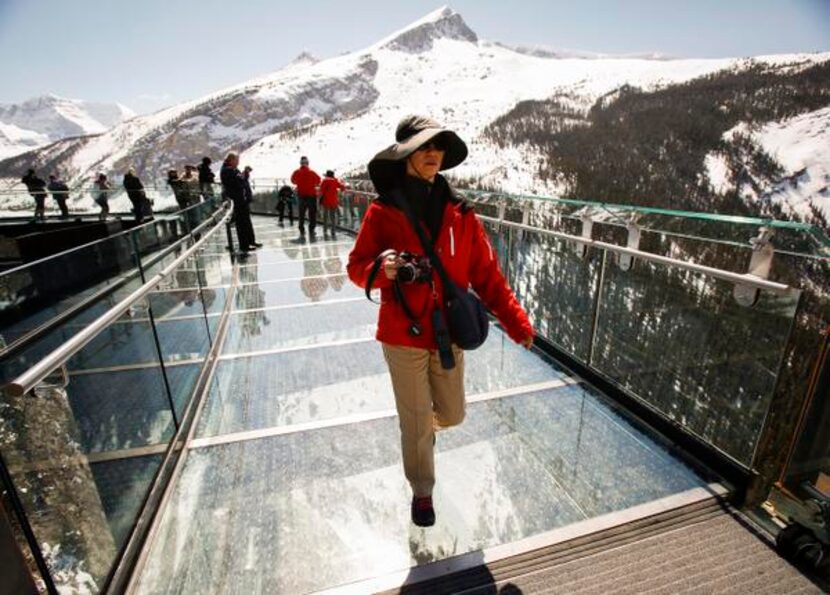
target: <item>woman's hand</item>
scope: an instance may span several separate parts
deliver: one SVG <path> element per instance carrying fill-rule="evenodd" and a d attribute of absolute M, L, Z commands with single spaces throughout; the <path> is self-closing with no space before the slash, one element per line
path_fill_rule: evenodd
<path fill-rule="evenodd" d="M 397 252 L 390 250 L 385 253 L 383 260 L 383 264 L 382 264 L 384 273 L 387 279 L 394 280 L 397 276 L 399 265 Z"/>
<path fill-rule="evenodd" d="M 534 338 L 532 334 L 523 340 L 522 340 L 520 344 L 527 349 L 531 349 L 533 345 Z"/>

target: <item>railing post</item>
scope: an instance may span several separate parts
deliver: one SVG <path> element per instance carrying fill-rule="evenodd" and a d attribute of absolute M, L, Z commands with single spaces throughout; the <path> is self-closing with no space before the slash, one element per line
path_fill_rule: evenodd
<path fill-rule="evenodd" d="M 593 366 L 597 341 L 598 325 L 598 318 L 600 313 L 601 299 L 604 283 L 607 255 L 607 251 L 603 249 L 600 264 L 600 269 L 597 281 L 592 311 L 591 324 L 591 330 L 589 340 L 588 357 L 587 362 L 588 366 Z"/>
<path fill-rule="evenodd" d="M 769 276 L 774 255 L 774 249 L 771 242 L 773 232 L 771 228 L 761 227 L 758 236 L 750 240 L 753 250 L 747 274 L 766 280 Z M 740 283 L 733 288 L 733 295 L 738 304 L 747 307 L 755 306 L 760 296 L 760 290 Z"/>
<path fill-rule="evenodd" d="M 627 230 L 628 234 L 627 241 L 627 246 L 629 249 L 638 250 L 640 241 L 640 229 L 635 220 L 631 220 L 627 225 Z M 634 256 L 627 254 L 618 254 L 618 266 L 623 271 L 630 271 L 634 264 Z"/>

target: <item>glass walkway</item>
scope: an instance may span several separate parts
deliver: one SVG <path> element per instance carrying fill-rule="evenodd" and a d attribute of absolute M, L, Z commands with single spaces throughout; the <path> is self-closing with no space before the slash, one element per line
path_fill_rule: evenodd
<path fill-rule="evenodd" d="M 40 576 L 48 593 L 234 593 L 379 592 L 513 559 L 629 526 L 655 527 L 655 518 L 717 508 L 724 499 L 761 503 L 775 480 L 797 516 L 799 484 L 821 490 L 828 473 L 813 474 L 813 460 L 829 461 L 819 447 L 828 374 L 822 371 L 830 346 L 822 334 L 829 292 L 817 291 L 830 276 L 830 240 L 809 225 L 470 192 L 505 272 L 540 335 L 531 352 L 513 343 L 495 323 L 484 347 L 466 354 L 467 419 L 436 435 L 436 526 L 426 529 L 412 525 L 391 384 L 380 346 L 374 338 L 378 307 L 347 279 L 345 264 L 371 194 L 358 189 L 344 194 L 338 239 L 299 242 L 296 228 L 282 228 L 272 216 L 254 216 L 256 237 L 264 246 L 244 259 L 236 258 L 228 205 L 212 204 L 137 227 L 134 231 L 0 275 L 0 287 L 10 298 L 0 304 L 0 334 L 3 394 L 0 403 L 0 547 L 6 525 L 23 553 L 22 570 Z M 256 190 L 254 211 L 269 213 L 276 188 Z M 92 257 L 103 266 L 98 276 L 72 277 Z M 746 495 L 762 476 L 761 497 Z"/>
<path fill-rule="evenodd" d="M 350 240 L 296 244 L 296 230 L 281 230 L 271 218 L 255 221 L 257 237 L 266 246 L 233 269 L 225 260 L 216 263 L 217 278 L 229 281 L 232 305 L 221 352 L 180 478 L 167 505 L 137 586 L 140 593 L 250 592 L 309 592 L 381 576 L 414 566 L 522 540 L 554 529 L 707 485 L 704 480 L 611 406 L 600 395 L 552 361 L 518 347 L 497 329 L 482 349 L 467 354 L 468 417 L 461 426 L 437 435 L 436 527 L 424 530 L 410 524 L 409 489 L 402 472 L 397 423 L 388 372 L 378 343 L 373 339 L 377 310 L 347 278 L 344 271 Z"/>

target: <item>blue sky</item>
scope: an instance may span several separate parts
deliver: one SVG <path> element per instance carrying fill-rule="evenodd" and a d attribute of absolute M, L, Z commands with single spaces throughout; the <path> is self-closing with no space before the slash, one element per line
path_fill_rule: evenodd
<path fill-rule="evenodd" d="M 257 0 L 0 0 L 0 60 L 3 84 L 0 88 L 0 102 L 13 102 L 46 93 L 98 101 L 119 101 L 139 112 L 147 112 L 277 70 L 304 49 L 324 58 L 365 47 L 441 6 L 442 2 L 370 0 L 339 1 L 307 0 L 293 2 Z M 681 57 L 719 57 L 830 50 L 830 0 L 498 0 L 460 0 L 449 3 L 481 38 L 515 44 L 540 44 L 563 49 L 576 49 L 611 53 L 660 52 Z"/>

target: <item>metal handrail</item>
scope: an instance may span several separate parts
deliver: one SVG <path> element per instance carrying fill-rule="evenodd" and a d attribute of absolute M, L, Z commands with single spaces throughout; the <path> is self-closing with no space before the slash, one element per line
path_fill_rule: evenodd
<path fill-rule="evenodd" d="M 480 215 L 476 215 L 479 219 L 494 224 L 526 231 L 594 247 L 611 252 L 628 255 L 642 260 L 654 262 L 704 274 L 712 277 L 758 289 L 766 290 L 781 294 L 786 294 L 795 290 L 788 285 L 771 281 L 749 274 L 742 274 L 642 251 L 600 241 L 589 238 L 534 227 L 522 224 Z"/>
<path fill-rule="evenodd" d="M 118 237 L 135 232 L 135 231 L 163 221 L 173 220 L 173 216 L 177 216 L 190 210 L 203 205 L 205 202 L 200 202 L 183 209 L 169 213 L 158 213 L 172 216 L 169 218 L 154 218 L 148 222 L 114 234 L 77 246 L 68 249 L 21 265 L 17 267 L 3 271 L 0 275 L 0 279 L 4 276 L 33 266 L 44 262 L 91 246 L 100 243 L 105 242 Z"/>
<path fill-rule="evenodd" d="M 170 264 L 119 303 L 92 322 L 80 332 L 51 352 L 5 387 L 8 394 L 12 396 L 21 396 L 33 388 L 57 367 L 62 365 L 94 338 L 101 331 L 121 316 L 137 301 L 152 291 L 164 278 L 168 276 L 185 260 L 200 248 L 230 217 L 233 211 L 231 204 L 222 218 L 198 241 Z M 210 219 L 191 231 L 197 234 L 217 216 L 215 212 Z"/>

